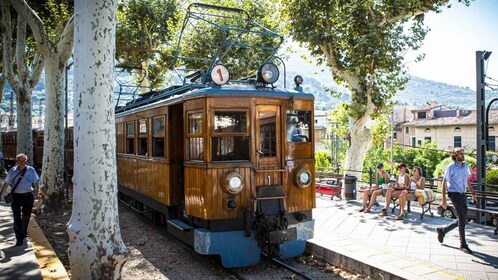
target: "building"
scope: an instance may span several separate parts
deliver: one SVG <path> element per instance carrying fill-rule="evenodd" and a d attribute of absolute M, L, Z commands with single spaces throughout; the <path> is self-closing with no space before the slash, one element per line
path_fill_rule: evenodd
<path fill-rule="evenodd" d="M 426 140 L 436 143 L 438 149 L 450 150 L 456 147 L 476 148 L 476 122 L 477 114 L 475 110 L 471 110 L 451 109 L 446 106 L 432 102 L 421 108 L 409 110 L 407 116 L 407 122 L 400 122 L 395 129 L 395 143 L 403 145 L 405 147 L 413 147 L 421 145 Z M 496 138 L 498 134 L 498 110 L 489 110 L 489 131 L 488 144 L 490 150 L 496 150 Z"/>
<path fill-rule="evenodd" d="M 315 111 L 314 121 L 315 133 L 314 137 L 315 145 L 315 152 L 322 150 L 326 150 L 326 144 L 329 139 L 328 123 L 327 119 L 328 113 L 327 111 L 317 111 L 319 110 Z"/>

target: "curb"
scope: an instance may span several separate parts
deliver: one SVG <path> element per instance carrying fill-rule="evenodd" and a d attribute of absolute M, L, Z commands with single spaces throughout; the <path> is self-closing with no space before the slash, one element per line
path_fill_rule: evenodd
<path fill-rule="evenodd" d="M 38 263 L 40 267 L 40 271 L 43 279 L 46 280 L 52 279 L 63 280 L 70 279 L 66 270 L 60 260 L 55 253 L 52 247 L 34 218 L 31 218 L 28 228 L 28 232 L 31 243 Z"/>

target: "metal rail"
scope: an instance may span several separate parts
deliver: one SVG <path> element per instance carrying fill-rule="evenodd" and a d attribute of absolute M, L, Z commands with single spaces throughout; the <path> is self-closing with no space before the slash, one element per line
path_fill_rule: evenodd
<path fill-rule="evenodd" d="M 265 253 L 261 253 L 264 257 L 277 264 L 285 269 L 290 271 L 303 278 L 304 279 L 309 280 L 313 280 L 315 279 L 294 268 L 275 258 L 271 258 Z"/>

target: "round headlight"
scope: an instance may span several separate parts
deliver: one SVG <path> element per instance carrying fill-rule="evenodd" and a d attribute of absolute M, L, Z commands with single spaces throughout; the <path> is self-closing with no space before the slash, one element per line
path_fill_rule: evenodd
<path fill-rule="evenodd" d="M 258 81 L 263 83 L 266 84 L 272 84 L 276 82 L 278 80 L 279 76 L 279 71 L 276 65 L 272 63 L 264 63 L 258 70 Z"/>
<path fill-rule="evenodd" d="M 224 179 L 224 187 L 226 191 L 232 194 L 237 194 L 241 192 L 244 186 L 243 179 L 239 173 L 235 172 L 230 172 L 232 173 L 227 174 Z"/>
<path fill-rule="evenodd" d="M 299 187 L 304 188 L 308 187 L 311 184 L 312 180 L 312 176 L 310 171 L 305 169 L 302 169 L 297 172 L 296 180 Z"/>

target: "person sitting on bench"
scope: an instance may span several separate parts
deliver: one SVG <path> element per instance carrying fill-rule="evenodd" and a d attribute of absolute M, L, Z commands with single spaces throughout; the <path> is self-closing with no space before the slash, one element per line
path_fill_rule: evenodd
<path fill-rule="evenodd" d="M 376 176 L 375 184 L 374 188 L 370 187 L 363 192 L 363 201 L 362 208 L 358 211 L 368 213 L 375 202 L 375 199 L 371 199 L 370 198 L 375 193 L 375 198 L 379 195 L 385 195 L 385 193 L 386 189 L 383 189 L 383 185 L 388 183 L 389 181 L 389 175 L 384 169 L 384 167 L 382 163 L 378 163 L 376 166 L 378 172 Z M 370 202 L 367 209 L 367 203 L 369 199 L 370 199 Z"/>
<path fill-rule="evenodd" d="M 415 191 L 418 189 L 424 189 L 425 185 L 425 178 L 422 176 L 423 174 L 422 168 L 414 165 L 413 170 L 413 176 L 411 176 L 409 183 L 410 189 L 403 190 L 399 196 L 399 211 L 398 215 L 393 220 L 403 220 L 404 207 L 405 203 L 408 199 L 413 200 L 417 200 Z"/>
<path fill-rule="evenodd" d="M 406 173 L 406 164 L 402 163 L 398 165 L 398 167 L 400 174 L 398 174 L 395 182 L 394 185 L 387 190 L 385 198 L 386 198 L 386 204 L 385 208 L 382 209 L 380 215 L 382 216 L 386 216 L 391 202 L 392 197 L 393 198 L 399 198 L 400 195 L 403 190 L 409 189 L 409 187 L 410 177 L 408 173 Z"/>

